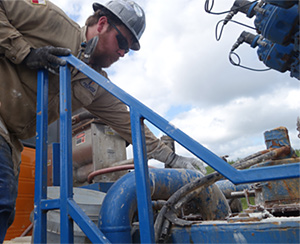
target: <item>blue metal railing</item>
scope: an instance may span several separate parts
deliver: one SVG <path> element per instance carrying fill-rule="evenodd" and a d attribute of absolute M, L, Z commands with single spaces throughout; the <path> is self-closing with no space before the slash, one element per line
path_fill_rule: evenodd
<path fill-rule="evenodd" d="M 140 229 L 141 243 L 154 243 L 153 215 L 151 206 L 149 177 L 147 164 L 145 140 L 143 129 L 143 119 L 147 120 L 176 141 L 196 156 L 201 159 L 235 184 L 300 177 L 300 163 L 281 166 L 275 166 L 263 168 L 248 169 L 241 171 L 234 168 L 213 153 L 172 125 L 167 121 L 85 64 L 73 56 L 61 57 L 92 80 L 101 86 L 124 103 L 129 106 L 131 118 L 132 142 L 133 146 L 136 182 L 137 199 L 140 224 Z M 46 174 L 47 170 L 47 125 L 48 77 L 46 71 L 39 71 L 38 80 L 37 125 L 36 172 L 34 238 L 35 243 L 46 243 L 46 211 L 54 209 L 60 209 L 61 215 L 61 243 L 72 243 L 74 239 L 73 234 L 73 219 L 93 243 L 110 243 L 100 230 L 90 220 L 74 201 L 73 196 L 71 128 L 71 92 L 70 69 L 66 66 L 62 66 L 60 70 L 60 153 L 60 187 L 61 191 L 59 199 L 50 200 L 46 200 L 47 196 Z"/>

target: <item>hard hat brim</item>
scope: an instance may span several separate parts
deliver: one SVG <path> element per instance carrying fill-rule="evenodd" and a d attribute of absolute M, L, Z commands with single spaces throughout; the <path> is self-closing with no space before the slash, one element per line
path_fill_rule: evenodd
<path fill-rule="evenodd" d="M 95 2 L 92 6 L 94 11 L 96 12 L 98 10 L 103 10 L 103 9 L 107 10 L 119 19 L 127 28 L 131 33 L 133 36 L 135 41 L 132 45 L 130 49 L 135 50 L 133 51 L 138 51 L 140 49 L 140 45 L 139 42 L 134 33 L 129 26 L 128 26 L 114 13 L 104 5 Z"/>

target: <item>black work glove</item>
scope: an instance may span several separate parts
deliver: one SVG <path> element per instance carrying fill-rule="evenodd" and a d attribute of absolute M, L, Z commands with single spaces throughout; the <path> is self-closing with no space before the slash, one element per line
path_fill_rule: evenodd
<path fill-rule="evenodd" d="M 35 49 L 32 49 L 25 59 L 24 62 L 30 69 L 38 69 L 43 68 L 48 70 L 53 73 L 57 74 L 59 71 L 59 66 L 62 65 L 66 65 L 66 61 L 56 56 L 67 56 L 71 54 L 71 50 L 67 48 L 56 47 L 50 46 L 46 46 L 44 47 L 39 48 Z"/>

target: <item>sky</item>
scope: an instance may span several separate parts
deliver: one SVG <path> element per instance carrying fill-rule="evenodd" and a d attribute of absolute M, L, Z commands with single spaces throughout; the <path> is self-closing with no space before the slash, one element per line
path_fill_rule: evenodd
<path fill-rule="evenodd" d="M 300 114 L 300 81 L 295 78 L 291 78 L 289 72 L 283 73 L 273 70 L 262 72 L 254 72 L 234 66 L 230 63 L 228 58 L 230 49 L 243 30 L 255 34 L 255 30 L 229 22 L 225 27 L 219 41 L 216 40 L 215 33 L 217 23 L 227 15 L 211 15 L 204 11 L 205 0 L 135 0 L 146 12 L 146 29 L 140 41 L 141 49 L 137 52 L 130 51 L 126 56 L 106 70 L 112 82 L 140 101 L 198 142 L 219 156 L 229 155 L 229 160 L 235 160 L 265 149 L 264 138 L 264 132 L 282 126 L 288 129 L 292 148 L 300 149 L 300 143 L 296 126 L 297 118 Z M 92 0 L 52 0 L 74 20 L 82 26 L 88 16 L 92 14 Z M 248 67 L 262 69 L 267 67 L 257 58 L 257 49 L 253 49 L 247 44 L 243 44 L 236 51 L 241 59 L 241 64 Z M 234 0 L 215 0 L 212 12 L 221 12 L 229 10 L 233 4 Z M 253 26 L 254 19 L 249 19 L 243 13 L 239 13 L 232 19 Z M 193 156 L 183 148 L 176 144 L 176 152 L 183 156 Z M 151 130 L 159 137 L 163 135 L 159 130 L 150 126 Z M 99 0 L 100 4 L 107 2 Z"/>

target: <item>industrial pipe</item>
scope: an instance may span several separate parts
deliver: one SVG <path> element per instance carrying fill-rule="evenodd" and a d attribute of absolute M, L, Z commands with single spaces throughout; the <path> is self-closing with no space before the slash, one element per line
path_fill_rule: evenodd
<path fill-rule="evenodd" d="M 99 228 L 108 239 L 113 243 L 132 243 L 131 232 L 131 225 L 134 214 L 137 209 L 136 190 L 135 173 L 131 172 L 119 179 L 109 190 L 104 200 L 100 211 L 98 224 Z M 199 171 L 176 169 L 150 169 L 149 174 L 152 200 L 166 200 L 176 191 L 183 186 L 204 176 Z M 200 194 L 198 203 L 202 216 L 210 216 L 215 215 L 216 219 L 225 218 L 230 211 L 225 197 L 216 185 L 212 185 Z"/>
<path fill-rule="evenodd" d="M 134 164 L 127 164 L 123 165 L 119 165 L 106 168 L 101 169 L 91 172 L 88 176 L 87 180 L 90 185 L 93 181 L 94 177 L 98 176 L 99 175 L 110 173 L 117 172 L 117 171 L 130 170 L 134 169 Z M 152 166 L 148 166 L 149 168 L 153 168 Z"/>
<path fill-rule="evenodd" d="M 126 165 L 123 165 L 110 167 L 102 169 L 97 170 L 90 173 L 88 176 L 87 180 L 89 184 L 91 184 L 95 176 L 96 176 L 100 175 L 114 172 L 118 171 L 129 170 L 134 169 L 134 164 L 130 164 Z"/>

